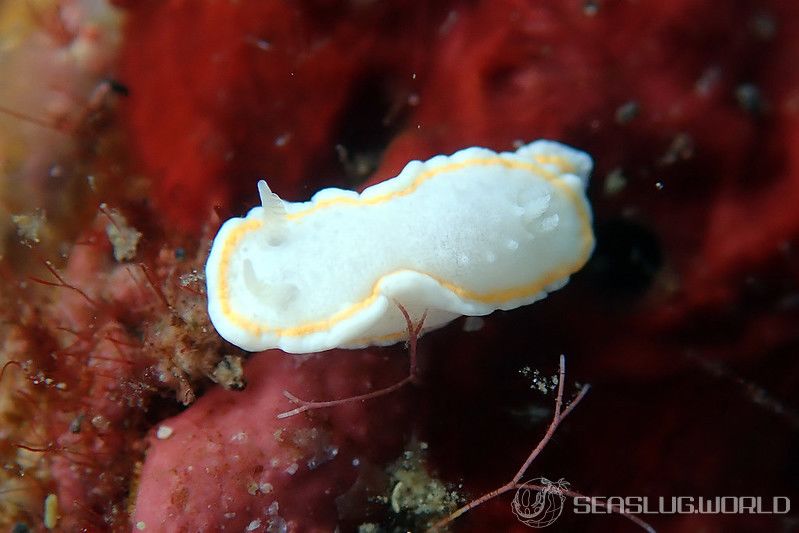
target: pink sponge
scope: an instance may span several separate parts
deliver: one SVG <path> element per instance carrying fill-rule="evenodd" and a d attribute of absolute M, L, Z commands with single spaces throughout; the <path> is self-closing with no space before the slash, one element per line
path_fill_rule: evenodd
<path fill-rule="evenodd" d="M 278 421 L 275 415 L 292 407 L 282 393 L 286 389 L 305 398 L 319 400 L 345 397 L 383 386 L 402 375 L 406 360 L 385 350 L 331 352 L 303 360 L 273 350 L 254 356 L 245 367 L 250 387 L 242 392 L 231 392 L 218 388 L 209 392 L 183 413 L 160 424 L 150 439 L 150 447 L 141 474 L 133 521 L 134 530 L 155 531 L 286 531 L 301 525 L 303 531 L 331 531 L 338 520 L 335 498 L 346 492 L 355 482 L 364 465 L 383 462 L 399 454 L 405 441 L 408 422 L 407 393 L 363 403 L 356 402 Z"/>

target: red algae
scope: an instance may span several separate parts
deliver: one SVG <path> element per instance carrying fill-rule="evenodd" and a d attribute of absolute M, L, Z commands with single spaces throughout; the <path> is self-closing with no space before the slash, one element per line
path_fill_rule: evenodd
<path fill-rule="evenodd" d="M 798 217 L 799 9 L 790 0 L 633 2 L 487 0 L 435 2 L 388 1 L 119 1 L 126 20 L 120 58 L 98 70 L 117 87 L 97 112 L 71 119 L 72 151 L 44 143 L 15 157 L 32 199 L 4 191 L 5 211 L 21 218 L 3 227 L 6 243 L 0 286 L 3 378 L 0 382 L 0 524 L 44 528 L 44 498 L 56 495 L 62 530 L 179 530 L 365 531 L 419 530 L 423 525 L 391 507 L 397 460 L 415 441 L 427 444 L 424 472 L 411 476 L 462 503 L 504 484 L 538 441 L 551 417 L 528 369 L 549 376 L 559 353 L 567 354 L 571 377 L 593 388 L 535 462 L 529 475 L 567 480 L 579 493 L 623 496 L 786 495 L 796 502 L 797 363 L 799 303 Z M 337 406 L 278 421 L 274 416 L 293 407 L 282 391 L 320 402 L 369 392 L 400 380 L 408 368 L 402 347 L 331 353 L 300 359 L 271 351 L 247 359 L 216 336 L 206 316 L 201 272 L 216 219 L 255 203 L 255 180 L 265 176 L 280 195 L 294 201 L 326 185 L 360 188 L 393 175 L 408 161 L 475 145 L 508 151 L 519 142 L 546 137 L 566 142 L 593 154 L 597 167 L 590 190 L 599 244 L 592 260 L 567 288 L 537 306 L 485 318 L 481 329 L 458 323 L 420 339 L 418 384 L 380 399 Z M 648 516 L 659 531 L 789 529 L 789 517 L 709 514 Z M 455 531 L 528 530 L 512 513 L 510 496 L 493 499 L 450 524 Z M 577 516 L 566 506 L 555 527 L 583 531 L 636 530 L 617 516 Z M 39 171 L 53 163 L 69 178 L 52 185 Z"/>
<path fill-rule="evenodd" d="M 74 245 L 64 268 L 45 260 L 45 272 L 25 283 L 6 281 L 6 311 L 2 351 L 10 376 L 4 371 L 2 416 L 7 425 L 2 434 L 3 459 L 9 467 L 2 483 L 17 492 L 3 507 L 3 520 L 21 520 L 31 525 L 40 524 L 43 497 L 58 503 L 58 524 L 67 530 L 88 529 L 125 530 L 128 524 L 127 499 L 137 463 L 144 456 L 143 436 L 150 425 L 147 412 L 167 394 L 186 404 L 193 401 L 198 383 L 216 381 L 229 388 L 241 388 L 244 384 L 236 351 L 226 351 L 208 323 L 203 297 L 193 281 L 180 278 L 202 266 L 194 259 L 176 260 L 174 249 L 164 249 L 156 258 L 127 246 L 127 251 L 147 258 L 148 265 L 116 261 L 106 233 L 108 214 L 99 211 L 92 225 L 80 236 L 86 244 Z M 120 228 L 122 214 L 116 213 Z M 162 299 L 171 302 L 165 309 Z"/>

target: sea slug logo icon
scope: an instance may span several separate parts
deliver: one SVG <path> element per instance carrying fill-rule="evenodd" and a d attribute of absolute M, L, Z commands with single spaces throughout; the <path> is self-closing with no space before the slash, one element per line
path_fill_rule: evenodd
<path fill-rule="evenodd" d="M 526 525 L 535 528 L 544 528 L 555 522 L 562 513 L 565 497 L 563 492 L 570 484 L 563 479 L 554 482 L 544 478 L 536 478 L 525 483 L 518 488 L 512 502 L 512 510 L 519 520 Z"/>

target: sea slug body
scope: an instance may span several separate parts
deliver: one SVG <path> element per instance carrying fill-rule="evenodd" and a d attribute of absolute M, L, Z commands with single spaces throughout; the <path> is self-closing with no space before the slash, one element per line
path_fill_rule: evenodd
<path fill-rule="evenodd" d="M 556 142 L 539 140 L 511 152 L 498 153 L 477 146 L 449 155 L 408 163 L 398 176 L 365 189 L 362 193 L 332 188 L 320 190 L 307 202 L 291 203 L 279 199 L 262 180 L 259 184 L 262 205 L 251 209 L 246 217 L 226 220 L 215 237 L 206 266 L 209 315 L 218 333 L 230 342 L 250 352 L 276 348 L 292 353 L 307 353 L 336 348 L 391 344 L 406 338 L 406 323 L 396 304 L 400 303 L 417 319 L 428 309 L 424 330 L 437 329 L 460 315 L 480 316 L 529 304 L 566 284 L 571 274 L 583 267 L 594 247 L 590 206 L 584 192 L 593 163 L 587 154 Z"/>

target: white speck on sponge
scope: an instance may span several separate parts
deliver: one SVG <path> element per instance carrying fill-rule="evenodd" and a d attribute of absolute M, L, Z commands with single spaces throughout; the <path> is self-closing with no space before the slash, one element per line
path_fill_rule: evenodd
<path fill-rule="evenodd" d="M 172 436 L 174 431 L 172 427 L 164 425 L 158 427 L 156 434 L 156 438 L 160 440 L 165 440 Z"/>

